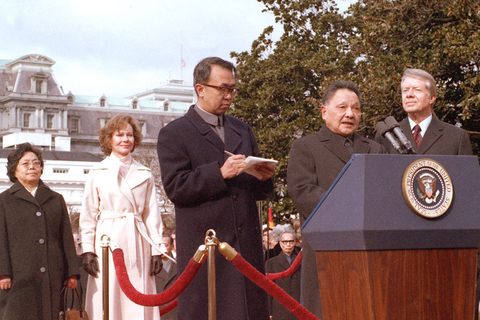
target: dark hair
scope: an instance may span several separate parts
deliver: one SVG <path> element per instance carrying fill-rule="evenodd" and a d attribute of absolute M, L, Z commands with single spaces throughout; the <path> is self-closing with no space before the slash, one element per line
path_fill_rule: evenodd
<path fill-rule="evenodd" d="M 174 244 L 173 237 L 170 235 L 164 235 L 163 238 L 168 238 L 169 244 L 172 245 Z"/>
<path fill-rule="evenodd" d="M 111 139 L 114 133 L 118 130 L 124 129 L 129 123 L 132 127 L 134 136 L 134 144 L 132 152 L 141 144 L 142 140 L 142 135 L 139 128 L 138 122 L 129 115 L 117 115 L 108 121 L 103 128 L 98 131 L 101 149 L 105 155 L 109 156 L 112 152 Z"/>
<path fill-rule="evenodd" d="M 362 100 L 362 97 L 360 91 L 356 85 L 351 82 L 347 81 L 335 81 L 331 83 L 330 83 L 325 90 L 322 100 L 323 105 L 326 105 L 329 101 L 334 95 L 337 90 L 342 89 L 347 89 L 355 93 L 359 100 L 361 104 Z"/>
<path fill-rule="evenodd" d="M 230 70 L 233 74 L 236 79 L 236 69 L 233 63 L 222 59 L 218 57 L 208 57 L 200 61 L 195 67 L 193 77 L 194 75 L 194 84 L 193 82 L 194 87 L 199 83 L 205 83 L 209 78 L 211 71 L 211 65 L 216 65 Z"/>
<path fill-rule="evenodd" d="M 40 150 L 35 148 L 29 143 L 25 143 L 18 145 L 16 149 L 15 149 L 8 155 L 7 160 L 7 175 L 12 183 L 17 181 L 17 178 L 15 176 L 16 169 L 21 158 L 23 157 L 25 153 L 30 152 L 34 153 L 37 157 L 41 164 L 41 172 L 43 173 L 44 162 L 43 161 L 42 154 Z"/>

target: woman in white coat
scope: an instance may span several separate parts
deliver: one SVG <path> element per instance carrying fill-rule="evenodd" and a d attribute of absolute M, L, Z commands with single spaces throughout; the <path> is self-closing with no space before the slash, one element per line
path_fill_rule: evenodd
<path fill-rule="evenodd" d="M 150 170 L 132 159 L 131 153 L 141 143 L 142 137 L 136 120 L 129 116 L 114 116 L 99 132 L 101 148 L 107 157 L 90 170 L 86 183 L 84 200 L 80 217 L 80 236 L 76 253 L 84 257 L 84 268 L 89 274 L 86 295 L 86 309 L 90 319 L 102 319 L 102 270 L 101 239 L 103 235 L 107 235 L 120 246 L 125 255 L 125 262 L 130 280 L 135 288 L 142 293 L 156 294 L 155 276 L 162 268 L 161 252 L 166 252 L 162 236 L 163 227 L 157 204 L 154 180 Z M 144 307 L 136 304 L 127 298 L 118 285 L 112 259 L 110 253 L 109 284 L 109 307 L 110 319 L 120 320 L 141 319 L 160 319 L 158 307 Z"/>

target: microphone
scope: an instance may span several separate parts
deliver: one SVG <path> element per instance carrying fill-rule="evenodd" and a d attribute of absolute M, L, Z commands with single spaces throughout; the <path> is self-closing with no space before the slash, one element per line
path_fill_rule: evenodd
<path fill-rule="evenodd" d="M 390 131 L 388 126 L 387 126 L 385 122 L 381 121 L 379 122 L 378 122 L 376 126 L 376 130 L 380 133 L 382 137 L 386 138 L 392 145 L 398 153 L 402 154 L 406 153 L 405 152 L 400 144 L 395 137 Z"/>
<path fill-rule="evenodd" d="M 403 132 L 404 131 L 400 128 L 398 123 L 393 116 L 388 116 L 385 120 L 386 125 L 388 126 L 389 130 L 393 131 L 395 135 L 403 146 L 407 151 L 407 153 L 412 154 L 416 154 L 416 153 L 413 148 L 411 143 L 408 139 Z"/>

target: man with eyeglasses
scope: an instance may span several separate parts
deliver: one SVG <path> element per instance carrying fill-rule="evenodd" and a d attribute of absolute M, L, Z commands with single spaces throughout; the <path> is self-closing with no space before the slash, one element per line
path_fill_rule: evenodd
<path fill-rule="evenodd" d="M 244 159 L 250 155 L 258 155 L 258 148 L 251 128 L 245 123 L 235 118 L 225 115 L 238 91 L 235 80 L 236 69 L 232 63 L 216 57 L 203 59 L 194 69 L 194 85 L 198 99 L 197 103 L 191 106 L 186 115 L 172 122 L 160 130 L 157 148 L 164 188 L 168 196 L 175 205 L 176 220 L 177 270 L 180 275 L 200 245 L 204 243 L 206 232 L 210 229 L 214 230 L 219 241 L 228 243 L 259 271 L 264 273 L 264 264 L 261 229 L 255 200 L 265 199 L 273 190 L 272 178 L 274 171 L 263 165 L 256 168 L 262 175 L 261 179 L 240 172 L 245 166 Z M 217 319 L 268 319 L 267 297 L 265 292 L 245 277 L 228 261 L 216 251 L 216 273 Z M 208 319 L 207 268 L 205 263 L 193 281 L 180 296 L 178 302 L 178 319 Z"/>
<path fill-rule="evenodd" d="M 270 273 L 279 273 L 289 269 L 291 265 L 296 258 L 301 248 L 295 246 L 295 235 L 293 227 L 289 224 L 277 225 L 272 231 L 273 236 L 280 244 L 282 251 L 276 256 L 271 259 L 269 263 L 266 264 L 267 272 Z M 301 282 L 301 268 L 299 267 L 293 274 L 287 277 L 273 281 L 279 286 L 288 294 L 296 300 L 300 302 Z M 278 320 L 293 320 L 298 318 L 290 312 L 279 302 L 271 297 L 269 297 L 269 305 L 272 318 Z"/>

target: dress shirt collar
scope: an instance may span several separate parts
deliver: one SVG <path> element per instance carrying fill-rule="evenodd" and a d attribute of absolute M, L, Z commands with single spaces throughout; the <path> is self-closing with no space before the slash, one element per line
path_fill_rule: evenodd
<path fill-rule="evenodd" d="M 194 110 L 198 113 L 203 120 L 208 124 L 215 127 L 218 125 L 223 126 L 223 115 L 218 116 L 214 114 L 208 112 L 204 110 L 197 104 L 195 104 Z"/>
<path fill-rule="evenodd" d="M 419 125 L 421 129 L 420 133 L 422 137 L 423 137 L 428 128 L 429 124 L 430 125 L 433 115 L 431 113 L 430 116 L 418 124 Z M 408 117 L 409 124 L 411 129 L 412 134 L 414 129 L 413 129 L 416 124 L 413 120 Z"/>

